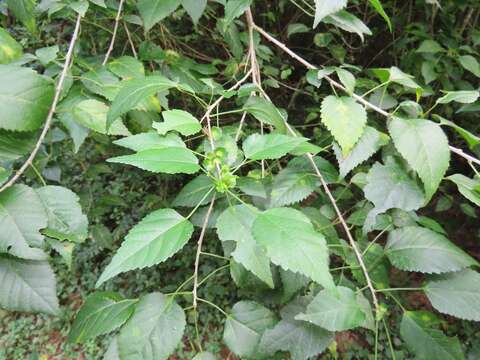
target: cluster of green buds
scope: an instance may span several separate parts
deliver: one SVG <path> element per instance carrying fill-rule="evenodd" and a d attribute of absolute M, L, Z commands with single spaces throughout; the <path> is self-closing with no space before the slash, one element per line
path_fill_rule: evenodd
<path fill-rule="evenodd" d="M 214 174 L 215 180 L 215 187 L 217 192 L 223 193 L 229 189 L 234 188 L 236 184 L 237 175 L 232 174 L 230 167 L 225 163 L 227 156 L 227 151 L 223 148 L 218 148 L 213 151 L 208 153 L 203 163 L 206 170 Z"/>

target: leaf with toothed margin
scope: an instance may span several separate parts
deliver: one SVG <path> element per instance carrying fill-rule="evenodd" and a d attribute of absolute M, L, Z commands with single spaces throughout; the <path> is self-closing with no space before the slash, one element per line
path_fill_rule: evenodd
<path fill-rule="evenodd" d="M 189 240 L 193 232 L 193 226 L 189 221 L 172 209 L 161 209 L 153 212 L 148 215 L 134 227 L 130 231 L 126 237 L 120 248 L 114 256 L 112 260 L 101 275 L 96 285 L 97 287 L 106 281 L 123 272 L 152 266 L 160 263 L 168 259 L 180 250 Z"/>
<path fill-rule="evenodd" d="M 295 203 L 303 200 L 311 194 L 315 189 L 317 185 L 316 177 L 313 173 L 305 172 L 300 172 L 294 169 L 287 167 L 279 172 L 275 177 L 272 186 L 270 201 L 270 207 L 279 207 Z"/>

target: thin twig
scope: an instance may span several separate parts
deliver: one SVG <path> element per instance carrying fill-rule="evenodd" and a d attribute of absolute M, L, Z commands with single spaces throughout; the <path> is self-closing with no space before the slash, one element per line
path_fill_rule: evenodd
<path fill-rule="evenodd" d="M 135 58 L 139 58 L 138 57 L 135 47 L 134 43 L 127 25 L 125 21 L 123 23 L 125 31 L 127 35 L 128 40 L 132 50 L 133 55 Z"/>
<path fill-rule="evenodd" d="M 305 66 L 306 68 L 311 69 L 318 70 L 318 67 L 310 63 L 294 52 L 281 42 L 269 34 L 263 29 L 254 23 L 254 28 L 268 40 L 276 45 L 280 48 L 285 52 Z M 384 116 L 388 118 L 392 116 L 391 114 L 385 111 L 379 107 L 369 102 L 357 94 L 354 93 L 350 95 L 357 101 L 367 107 Z M 454 153 L 468 160 L 480 165 L 480 160 L 474 157 L 467 154 L 462 150 L 453 146 L 449 146 L 450 150 Z M 332 86 L 347 92 L 346 88 L 342 85 L 328 76 L 323 76 Z"/>
<path fill-rule="evenodd" d="M 27 159 L 13 177 L 0 188 L 0 192 L 1 192 L 13 185 L 21 176 L 32 163 L 38 152 L 42 143 L 46 136 L 51 125 L 56 108 L 59 101 L 61 92 L 69 69 L 72 61 L 74 48 L 80 30 L 81 18 L 80 13 L 77 18 L 75 27 L 69 46 L 65 60 L 63 69 L 59 78 L 53 100 L 42 131 L 33 150 Z"/>
<path fill-rule="evenodd" d="M 198 282 L 198 273 L 200 261 L 200 256 L 202 252 L 202 247 L 203 241 L 208 223 L 212 212 L 215 200 L 215 194 L 210 203 L 210 205 L 205 216 L 200 235 L 198 240 L 196 256 L 195 262 L 194 277 L 194 282 L 192 294 L 193 296 L 193 308 L 196 309 L 197 307 L 197 302 L 198 298 L 197 294 Z"/>
<path fill-rule="evenodd" d="M 105 55 L 105 56 L 104 60 L 102 64 L 103 66 L 107 63 L 112 51 L 113 51 L 114 46 L 117 33 L 120 19 L 123 7 L 124 1 L 125 0 L 120 0 L 120 1 L 115 21 L 113 33 L 109 47 Z"/>

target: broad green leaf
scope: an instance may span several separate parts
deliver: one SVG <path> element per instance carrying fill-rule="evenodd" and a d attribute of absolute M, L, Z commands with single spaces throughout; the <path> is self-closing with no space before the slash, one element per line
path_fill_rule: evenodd
<path fill-rule="evenodd" d="M 480 145 L 480 137 L 477 136 L 471 132 L 456 124 L 455 123 L 440 116 L 435 114 L 433 117 L 439 120 L 440 120 L 440 124 L 443 125 L 448 126 L 452 128 L 466 141 L 470 149 L 472 150 L 476 148 L 476 146 Z"/>
<path fill-rule="evenodd" d="M 0 112 L 2 115 L 0 119 L 0 128 L 16 131 L 29 131 L 38 129 L 46 119 L 53 98 L 54 92 L 53 83 L 47 78 L 38 74 L 34 71 L 30 69 L 7 65 L 0 65 Z"/>
<path fill-rule="evenodd" d="M 433 314 L 423 311 L 408 311 L 404 313 L 400 326 L 400 333 L 408 348 L 415 354 L 417 359 L 424 360 L 465 360 L 459 340 L 455 337 L 450 338 L 446 336 L 439 330 L 435 329 L 432 325 L 437 325 L 438 323 Z"/>
<path fill-rule="evenodd" d="M 287 28 L 287 36 L 290 37 L 294 35 L 294 34 L 305 33 L 310 31 L 308 27 L 304 24 L 300 23 L 292 23 L 294 24 L 289 24 Z"/>
<path fill-rule="evenodd" d="M 319 170 L 327 184 L 334 183 L 338 180 L 338 173 L 335 168 L 330 162 L 319 156 L 314 156 L 313 159 L 315 164 Z M 298 172 L 309 173 L 317 177 L 317 186 L 320 187 L 321 183 L 309 159 L 305 157 L 295 157 L 289 162 L 287 167 L 294 170 Z"/>
<path fill-rule="evenodd" d="M 401 270 L 428 273 L 441 273 L 460 270 L 473 265 L 478 265 L 478 262 L 442 235 L 429 229 L 415 226 L 410 226 L 397 229 L 389 233 L 388 241 L 385 247 L 385 253 L 393 265 Z"/>
<path fill-rule="evenodd" d="M 436 53 L 445 51 L 438 42 L 437 42 L 433 40 L 424 40 L 420 45 L 416 52 L 423 53 L 431 53 L 435 54 Z"/>
<path fill-rule="evenodd" d="M 75 1 L 70 3 L 69 6 L 72 9 L 78 14 L 84 17 L 89 7 L 89 1 L 87 0 L 75 0 Z"/>
<path fill-rule="evenodd" d="M 110 72 L 103 67 L 95 69 L 83 74 L 81 79 L 82 83 L 87 89 L 95 94 L 102 96 L 111 101 L 115 98 L 118 93 L 120 89 L 120 80 Z"/>
<path fill-rule="evenodd" d="M 158 75 L 146 76 L 148 77 L 134 79 L 121 82 L 121 87 L 119 92 L 115 98 L 109 111 L 107 117 L 107 128 L 123 114 L 136 107 L 139 103 L 157 93 L 171 88 L 177 86 L 177 84 L 162 76 Z"/>
<path fill-rule="evenodd" d="M 253 96 L 248 99 L 243 108 L 243 110 L 255 117 L 258 120 L 264 123 L 274 126 L 279 132 L 284 133 L 286 132 L 285 120 L 280 112 L 275 106 L 274 104 L 258 96 Z"/>
<path fill-rule="evenodd" d="M 385 255 L 383 247 L 377 244 L 368 244 L 368 251 L 365 247 L 362 257 L 365 264 L 368 270 L 369 276 L 376 289 L 388 288 L 390 280 L 390 269 L 391 267 L 389 262 Z M 348 253 L 346 250 L 346 260 L 351 269 L 352 274 L 359 283 L 366 286 L 366 280 L 363 272 L 361 269 L 356 256 L 352 250 L 348 250 Z"/>
<path fill-rule="evenodd" d="M 424 287 L 425 293 L 435 309 L 442 313 L 466 320 L 480 321 L 480 274 L 470 269 L 466 269 L 461 271 L 446 274 L 442 276 L 437 280 L 429 281 Z"/>
<path fill-rule="evenodd" d="M 139 0 L 137 4 L 138 9 L 141 17 L 142 17 L 144 25 L 146 31 L 149 31 L 154 25 L 162 20 L 167 17 L 177 9 L 181 2 L 181 0 Z"/>
<path fill-rule="evenodd" d="M 389 142 L 389 137 L 385 134 L 376 130 L 374 127 L 366 126 L 364 131 L 360 138 L 349 153 L 345 157 L 336 143 L 333 147 L 338 162 L 340 171 L 340 177 L 344 178 L 347 174 L 359 165 L 370 158 L 373 155 L 383 146 Z"/>
<path fill-rule="evenodd" d="M 252 235 L 252 226 L 257 216 L 258 210 L 252 206 L 244 205 L 239 205 L 235 206 L 231 206 L 224 211 L 218 218 L 216 223 L 219 239 L 223 241 L 236 241 L 236 248 L 231 254 L 235 261 L 241 264 L 260 279 L 266 283 L 269 287 L 273 288 L 274 286 L 272 275 L 270 268 L 270 261 L 267 256 L 266 251 L 262 246 L 258 245 Z"/>
<path fill-rule="evenodd" d="M 276 322 L 276 318 L 273 312 L 258 303 L 251 301 L 240 301 L 234 305 L 230 314 L 225 323 L 225 327 L 223 336 L 223 340 L 230 350 L 242 358 L 251 358 L 255 356 L 258 345 L 265 330 L 273 327 Z"/>
<path fill-rule="evenodd" d="M 16 160 L 25 155 L 31 152 L 37 140 L 37 134 L 32 132 L 13 132 L 0 129 L 0 163 L 4 163 L 9 162 Z"/>
<path fill-rule="evenodd" d="M 4 28 L 0 27 L 0 64 L 7 64 L 21 57 L 23 52 L 22 46 L 7 32 Z"/>
<path fill-rule="evenodd" d="M 45 186 L 35 190 L 37 193 L 46 210 L 48 218 L 47 228 L 42 232 L 46 235 L 61 240 L 67 240 L 78 243 L 82 242 L 88 237 L 88 219 L 82 212 L 78 196 L 70 190 L 66 188 L 58 186 Z"/>
<path fill-rule="evenodd" d="M 346 70 L 342 68 L 337 68 L 336 71 L 340 81 L 343 85 L 347 91 L 347 93 L 351 95 L 354 91 L 355 90 L 356 80 L 353 74 L 347 70 Z"/>
<path fill-rule="evenodd" d="M 196 25 L 204 12 L 206 8 L 207 4 L 207 0 L 181 0 L 181 3 L 183 7 L 192 19 L 193 23 Z"/>
<path fill-rule="evenodd" d="M 355 328 L 362 325 L 366 319 L 366 315 L 357 301 L 356 292 L 343 286 L 339 286 L 331 289 L 325 289 L 319 292 L 307 307 L 305 313 L 297 315 L 294 319 L 307 321 L 314 324 L 331 331 L 342 331 Z"/>
<path fill-rule="evenodd" d="M 344 10 L 339 11 L 323 19 L 324 24 L 325 23 L 334 25 L 348 32 L 355 33 L 360 37 L 363 42 L 364 38 L 364 34 L 368 35 L 372 34 L 371 30 L 356 16 Z"/>
<path fill-rule="evenodd" d="M 128 80 L 136 78 L 143 78 L 145 74 L 145 70 L 142 62 L 135 58 L 130 56 L 123 56 L 110 61 L 107 66 L 109 71 L 116 75 L 124 80 Z"/>
<path fill-rule="evenodd" d="M 54 274 L 47 261 L 37 261 L 17 259 L 9 257 L 4 255 L 0 255 L 0 281 L 1 285 L 0 298 L 0 307 L 4 308 L 11 311 L 34 312 L 40 312 L 55 315 L 58 313 L 59 307 L 56 295 L 56 283 Z"/>
<path fill-rule="evenodd" d="M 171 206 L 194 207 L 198 205 L 203 205 L 208 204 L 211 200 L 214 194 L 214 184 L 211 178 L 210 178 L 205 175 L 199 175 L 191 181 L 185 185 L 175 198 Z"/>
<path fill-rule="evenodd" d="M 236 18 L 240 16 L 245 12 L 252 2 L 252 0 L 227 0 L 225 7 L 225 18 L 223 24 L 224 32 Z"/>
<path fill-rule="evenodd" d="M 480 77 L 480 65 L 476 59 L 472 56 L 470 55 L 459 56 L 458 59 L 459 63 L 461 64 L 463 68 L 464 68 L 475 75 L 476 77 Z"/>
<path fill-rule="evenodd" d="M 304 172 L 288 167 L 280 171 L 274 178 L 274 179 L 270 196 L 270 207 L 278 207 L 292 204 L 303 200 L 313 192 L 317 187 L 317 179 L 316 175 L 310 172 Z"/>
<path fill-rule="evenodd" d="M 390 31 L 392 31 L 392 26 L 391 21 L 389 17 L 386 13 L 384 9 L 380 0 L 369 0 L 370 3 L 375 9 L 383 18 L 386 22 L 388 26 Z"/>
<path fill-rule="evenodd" d="M 448 92 L 442 97 L 437 100 L 437 103 L 442 104 L 447 104 L 451 102 L 456 102 L 464 104 L 469 104 L 474 102 L 479 98 L 480 94 L 480 92 L 475 90 L 462 90 L 460 91 L 452 91 Z"/>
<path fill-rule="evenodd" d="M 168 132 L 173 130 L 178 132 L 185 136 L 193 135 L 199 132 L 202 128 L 199 121 L 189 113 L 185 111 L 181 110 L 169 110 L 167 111 L 163 111 L 162 114 L 164 122 L 157 122 L 153 123 L 153 128 L 157 130 L 160 135 L 164 135 Z"/>
<path fill-rule="evenodd" d="M 266 211 L 258 215 L 253 225 L 253 234 L 256 241 L 262 246 L 266 248 L 268 255 L 273 263 L 280 266 L 286 270 L 300 273 L 309 277 L 322 285 L 326 288 L 331 288 L 334 286 L 332 277 L 328 270 L 329 261 L 328 250 L 325 239 L 322 234 L 315 231 L 309 219 L 303 214 L 297 210 L 289 208 L 274 208 Z"/>
<path fill-rule="evenodd" d="M 379 79 L 383 83 L 390 82 L 399 84 L 406 87 L 416 89 L 421 87 L 414 81 L 414 77 L 404 72 L 398 68 L 394 66 L 388 68 L 376 68 L 371 70 Z"/>
<path fill-rule="evenodd" d="M 315 17 L 314 21 L 313 28 L 316 28 L 321 21 L 326 17 L 339 11 L 346 7 L 347 3 L 347 0 L 315 0 Z"/>
<path fill-rule="evenodd" d="M 450 154 L 448 139 L 439 125 L 431 121 L 422 119 L 408 119 L 394 118 L 388 123 L 388 128 L 396 148 L 407 161 L 410 166 L 417 172 L 424 185 L 427 200 L 428 202 L 436 191 L 446 172 L 449 166 Z"/>
<path fill-rule="evenodd" d="M 480 206 L 480 181 L 475 179 L 471 179 L 461 174 L 455 174 L 446 178 L 456 184 L 459 191 L 463 196 L 478 206 Z"/>
<path fill-rule="evenodd" d="M 97 282 L 97 287 L 120 273 L 136 269 L 140 269 L 158 264 L 169 258 L 179 251 L 189 240 L 193 232 L 193 226 L 190 222 L 175 211 L 171 209 L 159 209 L 149 214 L 130 230 L 124 241 L 110 263 L 104 271 Z"/>
<path fill-rule="evenodd" d="M 36 4 L 36 0 L 7 0 L 8 8 L 15 16 L 19 20 L 23 23 L 30 33 L 36 33 L 35 10 Z"/>
<path fill-rule="evenodd" d="M 263 135 L 257 134 L 250 135 L 243 143 L 242 147 L 246 158 L 254 160 L 271 159 L 277 159 L 287 154 L 301 144 L 307 142 L 308 139 L 301 137 L 296 137 L 272 133 L 272 134 Z"/>
<path fill-rule="evenodd" d="M 35 52 L 35 54 L 38 58 L 41 63 L 45 66 L 49 64 L 54 61 L 57 57 L 59 50 L 59 46 L 57 45 L 53 45 L 55 46 L 51 46 L 38 49 Z"/>
<path fill-rule="evenodd" d="M 271 329 L 267 329 L 263 334 L 260 345 L 260 349 L 268 354 L 273 354 L 278 351 L 289 351 L 293 360 L 305 360 L 316 356 L 323 352 L 334 339 L 333 333 L 322 328 L 304 321 L 295 320 L 295 316 L 300 313 L 304 312 L 311 298 L 306 296 L 295 299 L 281 310 L 281 315 L 282 319 Z"/>
<path fill-rule="evenodd" d="M 76 316 L 75 320 L 72 325 L 68 338 L 68 342 L 82 343 L 89 339 L 94 338 L 100 335 L 108 333 L 118 328 L 126 322 L 134 312 L 136 300 L 125 299 L 116 293 L 110 292 L 96 292 L 88 297 Z"/>
<path fill-rule="evenodd" d="M 122 328 L 117 338 L 119 359 L 123 360 L 166 360 L 174 351 L 182 338 L 186 324 L 185 314 L 182 308 L 171 298 L 157 292 L 146 295 L 141 298 L 136 306 L 134 313 Z"/>
<path fill-rule="evenodd" d="M 39 249 L 43 244 L 43 238 L 39 231 L 47 226 L 47 215 L 43 206 L 36 192 L 32 189 L 24 185 L 15 185 L 0 192 L 0 253 L 10 254 L 20 258 L 36 260 L 42 260 L 46 258 L 45 253 Z"/>
<path fill-rule="evenodd" d="M 127 128 L 125 126 L 120 117 L 107 128 L 107 115 L 109 111 L 109 107 L 102 102 L 92 99 L 89 100 L 84 100 L 77 104 L 73 110 L 73 114 L 76 121 L 82 125 L 90 129 L 103 134 L 114 135 L 122 135 L 126 136 L 131 135 Z"/>
<path fill-rule="evenodd" d="M 330 95 L 325 98 L 322 102 L 321 109 L 321 121 L 326 126 L 340 146 L 344 155 L 347 155 L 360 138 L 364 130 L 367 120 L 366 110 L 351 97 L 338 97 Z"/>
<path fill-rule="evenodd" d="M 173 147 L 186 148 L 186 146 L 179 136 L 173 133 L 165 136 L 161 136 L 154 132 L 147 132 L 127 137 L 114 141 L 114 144 L 139 152 L 146 150 L 161 149 Z"/>
<path fill-rule="evenodd" d="M 167 147 L 169 148 L 147 149 L 131 155 L 120 156 L 108 159 L 108 162 L 132 165 L 151 172 L 172 174 L 181 173 L 192 174 L 200 170 L 197 159 L 191 150 L 181 147 Z"/>

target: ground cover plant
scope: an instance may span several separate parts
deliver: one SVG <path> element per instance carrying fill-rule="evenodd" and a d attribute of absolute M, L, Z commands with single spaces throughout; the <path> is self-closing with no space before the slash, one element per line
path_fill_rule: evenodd
<path fill-rule="evenodd" d="M 480 202 L 479 90 L 480 4 L 474 0 L 382 0 L 40 0 L 0 0 L 0 358 L 11 359 L 333 359 L 476 359 L 480 357 L 480 233 L 478 217 Z"/>

